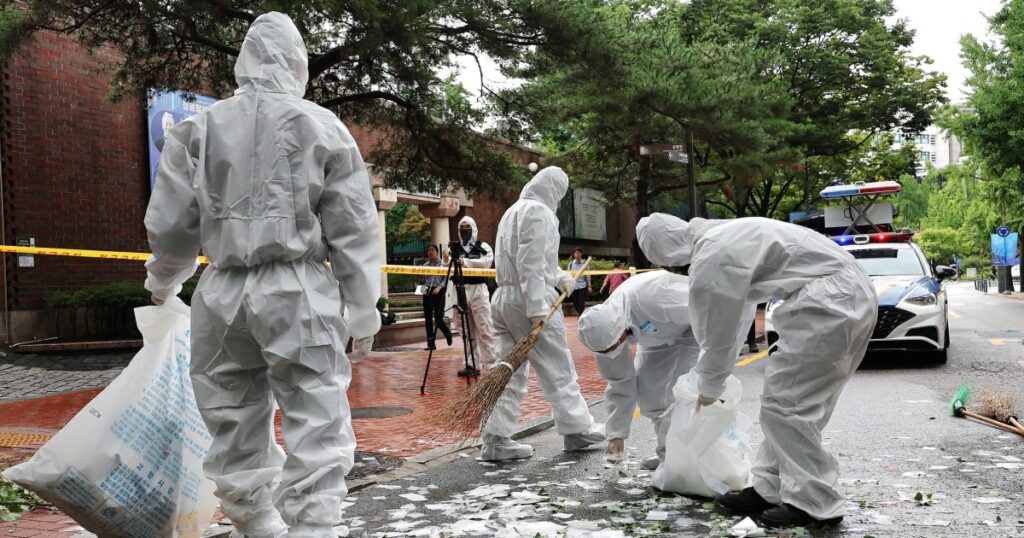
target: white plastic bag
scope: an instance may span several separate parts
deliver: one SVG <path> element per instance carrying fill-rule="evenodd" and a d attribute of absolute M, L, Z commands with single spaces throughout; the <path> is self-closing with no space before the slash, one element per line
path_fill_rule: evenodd
<path fill-rule="evenodd" d="M 698 396 L 698 376 L 695 369 L 679 377 L 673 389 L 675 403 L 670 411 L 670 423 L 666 440 L 665 460 L 652 474 L 652 484 L 660 490 L 714 498 L 731 490 L 741 490 L 749 484 L 750 464 L 749 429 L 752 425 L 750 419 L 738 411 L 742 390 L 742 383 L 733 375 L 728 378 L 725 391 L 719 401 L 696 412 L 696 403 Z"/>
<path fill-rule="evenodd" d="M 190 309 L 175 297 L 164 305 L 137 308 L 134 313 L 145 344 L 122 373 L 28 461 L 5 471 L 2 476 L 31 490 L 58 507 L 85 528 L 101 536 L 132 537 L 199 537 L 208 526 L 217 505 L 212 483 L 203 475 L 202 464 L 212 439 L 198 412 L 189 375 L 190 345 Z"/>

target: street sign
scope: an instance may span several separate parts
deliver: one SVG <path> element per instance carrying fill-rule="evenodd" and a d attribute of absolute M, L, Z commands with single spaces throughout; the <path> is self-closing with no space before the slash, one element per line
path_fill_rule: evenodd
<path fill-rule="evenodd" d="M 1018 233 L 1014 232 L 1010 232 L 1005 236 L 1001 236 L 997 234 L 991 234 L 991 240 L 992 260 L 994 266 L 1011 266 L 1020 265 L 1021 261 L 1020 252 L 1018 248 Z"/>
<path fill-rule="evenodd" d="M 660 144 L 641 145 L 639 149 L 640 155 L 666 154 L 675 151 L 680 151 L 685 152 L 686 148 L 685 144 L 673 144 L 664 143 Z"/>
<path fill-rule="evenodd" d="M 1010 231 L 1008 227 L 1006 226 L 1000 226 L 997 230 L 997 234 L 1001 237 L 1006 237 L 1009 235 Z"/>
<path fill-rule="evenodd" d="M 684 150 L 669 150 L 668 153 L 668 159 L 671 161 L 680 162 L 685 164 L 689 162 L 689 158 L 688 153 Z"/>

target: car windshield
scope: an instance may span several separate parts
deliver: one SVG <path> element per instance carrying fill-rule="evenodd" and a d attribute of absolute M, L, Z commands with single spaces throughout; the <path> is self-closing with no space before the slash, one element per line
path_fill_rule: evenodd
<path fill-rule="evenodd" d="M 914 275 L 925 275 L 924 269 L 918 257 L 911 248 L 871 248 L 869 249 L 854 249 L 849 251 L 857 260 L 869 276 L 891 276 Z"/>

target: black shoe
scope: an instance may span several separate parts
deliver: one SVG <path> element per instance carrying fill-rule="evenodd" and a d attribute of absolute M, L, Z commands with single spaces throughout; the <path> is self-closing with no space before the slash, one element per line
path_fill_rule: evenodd
<path fill-rule="evenodd" d="M 450 332 L 445 335 L 447 344 L 449 346 L 451 346 L 453 341 L 453 337 L 451 333 Z"/>
<path fill-rule="evenodd" d="M 758 519 L 767 527 L 780 527 L 805 526 L 814 524 L 823 525 L 834 525 L 839 524 L 844 517 L 840 516 L 824 520 L 820 520 L 815 518 L 804 511 L 789 504 L 782 505 L 764 511 Z"/>
<path fill-rule="evenodd" d="M 427 347 L 423 349 L 426 351 L 429 351 L 436 350 L 436 347 L 434 343 L 428 343 Z"/>
<path fill-rule="evenodd" d="M 718 498 L 718 504 L 729 511 L 740 514 L 751 515 L 759 514 L 777 506 L 770 503 L 758 494 L 753 487 L 748 487 L 741 491 L 727 493 Z"/>
<path fill-rule="evenodd" d="M 757 346 L 750 346 L 749 349 L 749 353 L 758 353 L 759 350 Z"/>

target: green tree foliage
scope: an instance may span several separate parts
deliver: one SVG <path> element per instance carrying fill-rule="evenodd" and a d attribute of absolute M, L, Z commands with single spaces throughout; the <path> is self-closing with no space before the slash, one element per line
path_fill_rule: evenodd
<path fill-rule="evenodd" d="M 575 181 L 601 189 L 609 199 L 630 200 L 641 217 L 650 210 L 677 205 L 689 183 L 684 166 L 659 156 L 643 156 L 638 147 L 661 142 L 681 143 L 690 128 L 696 137 L 697 182 L 712 211 L 728 216 L 774 215 L 816 193 L 838 165 L 821 159 L 848 160 L 842 174 L 894 178 L 906 171 L 903 151 L 887 152 L 886 157 L 867 164 L 858 160 L 871 148 L 883 145 L 878 134 L 899 127 L 918 131 L 930 122 L 930 111 L 941 98 L 942 76 L 924 72 L 925 59 L 909 55 L 912 33 L 901 21 L 888 22 L 895 14 L 889 0 L 831 0 L 811 3 L 794 0 L 695 0 L 691 2 L 621 0 L 594 4 L 588 25 L 601 40 L 567 44 L 567 50 L 539 52 L 527 60 L 529 84 L 501 96 L 503 105 L 519 122 L 523 136 L 543 132 L 542 146 L 570 168 Z"/>
<path fill-rule="evenodd" d="M 720 39 L 755 39 L 759 47 L 769 47 L 781 54 L 780 62 L 772 68 L 786 84 L 788 98 L 787 117 L 798 126 L 780 143 L 798 152 L 798 158 L 735 183 L 715 205 L 731 215 L 773 215 L 791 192 L 816 197 L 823 169 L 827 175 L 831 163 L 820 161 L 857 153 L 862 146 L 871 144 L 878 134 L 898 128 L 914 133 L 931 123 L 931 111 L 942 99 L 943 76 L 925 71 L 929 59 L 910 55 L 913 32 L 900 20 L 893 21 L 896 13 L 890 0 L 827 0 L 823 2 L 734 0 L 727 1 L 699 0 L 692 2 L 699 16 L 689 21 L 695 33 Z M 853 167 L 844 171 L 848 177 L 861 163 L 852 158 Z M 887 173 L 886 180 L 900 176 Z M 860 132 L 861 136 L 849 136 L 850 132 Z"/>
<path fill-rule="evenodd" d="M 977 163 L 969 161 L 962 165 L 952 165 L 932 174 L 944 176 L 945 185 L 929 199 L 927 216 L 921 221 L 922 236 L 935 230 L 956 230 L 959 234 L 959 242 L 937 247 L 944 250 L 925 251 L 930 256 L 947 253 L 946 249 L 953 248 L 959 256 L 976 256 L 991 257 L 990 235 L 1000 223 L 1000 213 L 989 200 L 993 186 L 990 182 L 982 181 Z"/>
<path fill-rule="evenodd" d="M 859 181 L 870 182 L 888 180 L 898 180 L 907 188 L 908 182 L 915 182 L 914 173 L 917 151 L 913 144 L 896 145 L 893 133 L 884 132 L 873 135 L 859 131 L 853 131 L 845 136 L 853 149 L 834 156 L 808 157 L 801 165 L 779 170 L 771 176 L 764 179 L 759 187 L 751 191 L 749 204 L 754 214 L 772 217 L 785 220 L 790 212 L 807 210 L 820 204 L 819 192 L 834 182 L 850 183 Z"/>
<path fill-rule="evenodd" d="M 1004 223 L 1014 229 L 1024 232 L 1024 122 L 1024 48 L 1024 0 L 1005 0 L 1001 10 L 989 19 L 990 31 L 996 38 L 990 43 L 971 35 L 961 38 L 962 58 L 970 74 L 966 81 L 970 93 L 965 107 L 944 109 L 941 123 L 961 138 L 968 154 L 978 162 L 978 171 L 985 184 L 982 195 L 991 212 L 998 211 L 998 217 L 986 219 L 987 233 L 992 233 L 995 227 Z M 982 240 L 980 232 L 976 240 Z"/>
<path fill-rule="evenodd" d="M 921 230 L 924 220 L 928 215 L 932 196 L 938 192 L 940 188 L 937 182 L 938 172 L 933 171 L 919 179 L 911 175 L 903 175 L 898 180 L 902 186 L 901 192 L 895 196 L 894 202 L 899 214 L 895 218 L 894 223 L 897 227 Z"/>
<path fill-rule="evenodd" d="M 431 224 L 430 220 L 417 210 L 407 213 L 397 232 L 398 237 L 400 242 L 404 242 L 418 240 L 427 240 L 431 238 Z"/>
<path fill-rule="evenodd" d="M 916 241 L 925 253 L 930 262 L 937 264 L 946 264 L 951 263 L 954 257 L 961 256 L 967 247 L 967 240 L 961 230 L 955 228 L 941 227 L 933 227 L 923 231 L 917 236 Z"/>
<path fill-rule="evenodd" d="M 524 179 L 524 172 L 489 140 L 470 131 L 482 114 L 441 73 L 450 72 L 456 55 L 486 55 L 502 63 L 517 63 L 528 50 L 545 50 L 590 32 L 577 24 L 578 4 L 527 0 L 358 0 L 338 2 L 303 0 L 227 0 L 205 1 L 125 0 L 28 0 L 4 3 L 0 16 L 0 55 L 6 54 L 38 32 L 57 32 L 76 36 L 89 49 L 111 48 L 121 54 L 109 67 L 114 73 L 110 94 L 115 100 L 154 89 L 175 88 L 226 96 L 234 89 L 233 65 L 249 24 L 261 13 L 274 10 L 288 14 L 300 29 L 310 53 L 307 97 L 362 126 L 378 128 L 387 134 L 387 144 L 375 149 L 369 159 L 391 186 L 434 192 L 453 186 L 489 190 Z"/>
<path fill-rule="evenodd" d="M 385 213 L 385 231 L 387 245 L 393 245 L 418 240 L 430 239 L 431 235 L 430 221 L 418 211 L 417 206 L 407 203 L 399 202 Z"/>

